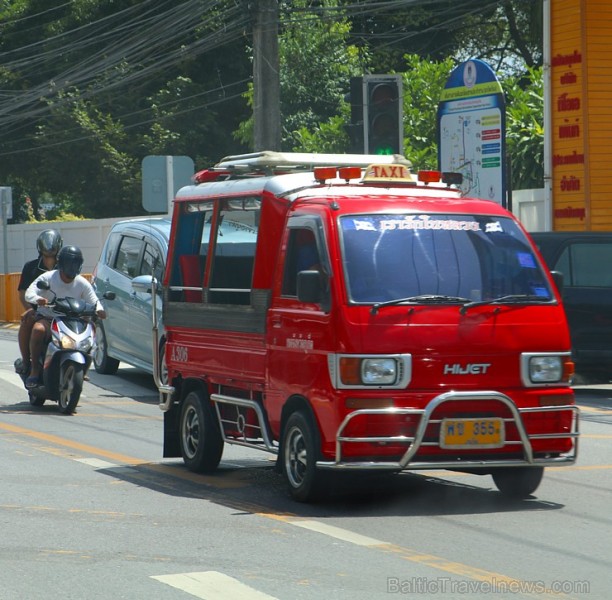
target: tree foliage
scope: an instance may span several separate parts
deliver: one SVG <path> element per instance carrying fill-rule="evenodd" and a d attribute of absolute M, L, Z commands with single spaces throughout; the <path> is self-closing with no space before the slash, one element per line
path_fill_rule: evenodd
<path fill-rule="evenodd" d="M 5 0 L 0 5 L 0 184 L 13 186 L 16 219 L 41 218 L 55 214 L 91 217 L 126 216 L 141 213 L 141 160 L 149 154 L 189 155 L 201 166 L 252 147 L 252 42 L 250 38 L 252 11 L 259 0 L 71 0 Z M 404 88 L 405 153 L 418 166 L 435 166 L 435 110 L 442 86 L 453 66 L 469 57 L 483 58 L 505 77 L 504 88 L 508 96 L 508 147 L 512 155 L 515 184 L 523 186 L 540 179 L 542 137 L 541 118 L 541 29 L 538 24 L 542 0 L 466 0 L 460 3 L 443 0 L 280 0 L 280 76 L 283 149 L 343 153 L 350 146 L 346 128 L 351 116 L 347 98 L 350 78 L 365 73 L 402 73 Z"/>

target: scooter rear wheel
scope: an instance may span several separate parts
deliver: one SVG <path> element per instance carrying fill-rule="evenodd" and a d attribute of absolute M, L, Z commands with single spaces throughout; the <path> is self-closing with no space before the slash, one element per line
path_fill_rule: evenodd
<path fill-rule="evenodd" d="M 60 376 L 60 385 L 58 401 L 60 413 L 69 414 L 74 412 L 79 401 L 83 386 L 84 376 L 84 365 L 75 362 L 67 361 L 62 366 L 62 370 Z"/>
<path fill-rule="evenodd" d="M 45 399 L 34 394 L 30 392 L 29 393 L 29 402 L 31 406 L 38 407 L 43 406 L 45 402 Z"/>

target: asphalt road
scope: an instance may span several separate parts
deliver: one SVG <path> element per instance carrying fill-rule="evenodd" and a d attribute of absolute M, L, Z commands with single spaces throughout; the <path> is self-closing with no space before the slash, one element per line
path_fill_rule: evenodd
<path fill-rule="evenodd" d="M 206 476 L 192 474 L 177 460 L 162 459 L 162 416 L 151 377 L 132 368 L 121 368 L 117 376 L 90 375 L 76 415 L 61 416 L 53 404 L 33 409 L 11 365 L 17 351 L 14 331 L 0 329 L 0 580 L 0 600 L 94 599 L 293 599 L 456 598 L 583 598 L 608 600 L 612 592 L 612 385 L 576 389 L 582 412 L 579 462 L 574 466 L 547 470 L 543 483 L 531 499 L 515 502 L 503 499 L 489 477 L 435 471 L 388 478 L 339 480 L 332 498 L 317 506 L 292 503 L 269 454 L 227 446 L 218 473 Z"/>

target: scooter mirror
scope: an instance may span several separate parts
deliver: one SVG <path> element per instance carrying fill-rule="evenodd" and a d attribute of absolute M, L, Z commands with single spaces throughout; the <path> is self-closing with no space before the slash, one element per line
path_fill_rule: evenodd
<path fill-rule="evenodd" d="M 50 289 L 50 285 L 49 282 L 40 280 L 38 281 L 37 282 L 37 288 L 40 289 L 44 290 L 48 290 Z"/>

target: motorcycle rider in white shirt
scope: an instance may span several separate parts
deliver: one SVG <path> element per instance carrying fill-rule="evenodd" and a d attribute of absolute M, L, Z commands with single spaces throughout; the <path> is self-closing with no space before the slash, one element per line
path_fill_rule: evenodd
<path fill-rule="evenodd" d="M 57 257 L 57 269 L 42 274 L 28 287 L 25 293 L 25 298 L 27 302 L 38 305 L 36 320 L 30 339 L 31 372 L 26 381 L 26 388 L 36 387 L 41 374 L 40 358 L 45 342 L 50 334 L 50 325 L 53 314 L 53 310 L 46 305 L 56 297 L 61 298 L 70 297 L 83 300 L 96 306 L 96 313 L 99 318 L 106 319 L 106 314 L 91 284 L 79 274 L 83 264 L 83 256 L 81 250 L 75 246 L 65 246 L 60 251 Z M 41 279 L 49 283 L 49 290 L 38 289 L 37 284 Z"/>

